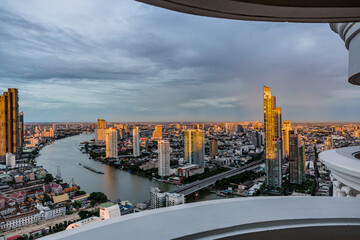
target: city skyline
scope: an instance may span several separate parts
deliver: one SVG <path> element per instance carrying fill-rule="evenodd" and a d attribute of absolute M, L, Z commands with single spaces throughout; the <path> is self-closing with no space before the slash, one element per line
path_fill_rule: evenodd
<path fill-rule="evenodd" d="M 338 37 L 332 33 L 327 24 L 302 24 L 243 22 L 208 18 L 182 14 L 148 6 L 133 1 L 111 2 L 107 5 L 96 3 L 80 3 L 34 1 L 33 5 L 24 7 L 13 1 L 4 1 L 0 9 L 3 17 L 1 27 L 4 34 L 0 41 L 0 58 L 3 67 L 0 71 L 0 90 L 5 91 L 8 87 L 19 88 L 20 108 L 24 110 L 26 122 L 53 121 L 92 121 L 100 116 L 110 121 L 246 121 L 261 119 L 261 85 L 265 84 L 275 89 L 285 114 L 283 118 L 292 121 L 354 121 L 360 117 L 355 104 L 360 98 L 360 89 L 347 85 L 347 51 Z M 61 17 L 61 12 L 67 12 L 67 18 Z M 88 23 L 92 28 L 84 28 Z"/>

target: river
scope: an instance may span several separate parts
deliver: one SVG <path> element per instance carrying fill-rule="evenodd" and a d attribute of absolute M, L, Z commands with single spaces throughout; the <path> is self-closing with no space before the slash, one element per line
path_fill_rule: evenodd
<path fill-rule="evenodd" d="M 53 144 L 45 146 L 40 152 L 40 156 L 36 158 L 38 165 L 42 166 L 55 177 L 57 173 L 57 167 L 59 166 L 61 172 L 61 176 L 65 182 L 70 182 L 73 178 L 75 183 L 81 186 L 81 189 L 87 192 L 104 192 L 110 200 L 114 201 L 118 199 L 124 200 L 128 200 L 134 204 L 144 201 L 150 198 L 150 189 L 153 185 L 157 187 L 162 191 L 171 191 L 177 186 L 132 174 L 123 170 L 113 168 L 107 165 L 94 160 L 90 159 L 88 154 L 83 154 L 79 149 L 80 142 L 88 141 L 94 138 L 94 134 L 88 133 L 78 135 L 58 140 L 56 140 Z M 197 199 L 190 199 L 186 202 L 210 200 L 219 198 L 216 194 L 210 193 L 201 193 Z M 105 174 L 98 174 L 84 168 L 79 163 L 86 165 L 104 172 Z"/>

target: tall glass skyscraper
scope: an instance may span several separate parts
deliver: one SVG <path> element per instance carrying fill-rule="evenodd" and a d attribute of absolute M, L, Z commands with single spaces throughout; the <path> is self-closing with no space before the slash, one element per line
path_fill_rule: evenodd
<path fill-rule="evenodd" d="M 266 164 L 266 185 L 273 187 L 281 187 L 282 180 L 282 176 L 281 172 L 282 168 L 281 166 L 282 158 L 282 142 L 281 133 L 282 125 L 281 112 L 281 108 L 276 108 L 276 97 L 271 95 L 271 88 L 264 86 L 264 122 L 265 142 Z"/>
<path fill-rule="evenodd" d="M 192 164 L 196 164 L 202 167 L 205 167 L 205 161 L 204 159 L 205 155 L 205 151 L 204 144 L 205 134 L 203 130 L 197 129 L 193 129 L 189 130 L 185 130 L 183 134 L 184 140 L 184 156 L 185 162 Z"/>

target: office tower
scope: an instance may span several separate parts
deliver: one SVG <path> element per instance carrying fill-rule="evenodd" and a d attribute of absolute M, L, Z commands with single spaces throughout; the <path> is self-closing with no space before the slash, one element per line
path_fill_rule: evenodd
<path fill-rule="evenodd" d="M 196 164 L 202 167 L 205 167 L 204 152 L 204 141 L 205 135 L 203 130 L 196 129 L 196 130 L 193 129 L 184 131 L 184 156 L 185 162 L 192 164 Z"/>
<path fill-rule="evenodd" d="M 22 153 L 24 146 L 24 115 L 22 111 L 19 115 L 19 141 L 20 153 Z"/>
<path fill-rule="evenodd" d="M 162 127 L 161 125 L 157 125 L 156 127 L 155 125 L 155 129 L 153 133 L 153 137 L 151 137 L 155 140 L 159 140 L 162 139 Z"/>
<path fill-rule="evenodd" d="M 282 168 L 281 164 L 282 160 L 282 152 L 281 129 L 281 122 L 282 124 L 281 115 L 281 108 L 276 108 L 276 97 L 271 95 L 271 88 L 264 86 L 264 122 L 265 142 L 266 162 L 265 166 L 266 174 L 266 185 L 273 187 L 280 187 L 282 183 L 282 176 L 281 172 Z"/>
<path fill-rule="evenodd" d="M 19 130 L 19 117 L 18 94 L 18 90 L 14 88 L 9 88 L 8 92 L 4 92 L 4 93 L 0 98 L 0 161 L 5 163 L 6 159 L 6 153 L 10 153 L 14 154 L 17 159 L 21 151 L 20 149 Z"/>
<path fill-rule="evenodd" d="M 106 157 L 109 158 L 117 158 L 118 156 L 118 133 L 117 129 L 113 128 L 109 128 L 107 129 L 106 130 Z"/>
<path fill-rule="evenodd" d="M 301 140 L 301 135 L 297 134 L 293 131 L 291 130 L 289 133 L 289 143 L 290 147 L 289 152 L 289 156 L 290 178 L 290 183 L 301 184 L 302 184 L 305 179 L 305 148 Z"/>
<path fill-rule="evenodd" d="M 95 139 L 97 141 L 106 141 L 106 128 L 107 124 L 105 120 L 103 119 L 98 119 L 97 129 L 95 131 L 95 136 L 96 134 Z"/>
<path fill-rule="evenodd" d="M 291 126 L 291 122 L 289 121 L 283 121 L 282 131 L 282 135 L 283 151 L 283 158 L 285 158 L 289 156 L 289 131 L 292 130 Z"/>
<path fill-rule="evenodd" d="M 210 142 L 209 151 L 210 151 L 210 155 L 211 157 L 215 157 L 218 153 L 218 141 L 214 139 L 213 138 Z"/>
<path fill-rule="evenodd" d="M 181 129 L 181 125 L 180 124 L 176 124 L 176 127 L 179 131 Z"/>
<path fill-rule="evenodd" d="M 139 129 L 138 127 L 134 127 L 133 132 L 133 156 L 138 157 L 136 156 L 140 156 L 140 148 L 139 133 Z"/>
<path fill-rule="evenodd" d="M 159 163 L 158 171 L 158 175 L 162 177 L 171 175 L 170 174 L 170 145 L 169 141 L 165 140 L 159 140 L 158 143 L 158 165 Z"/>
<path fill-rule="evenodd" d="M 220 125 L 221 129 L 224 129 L 224 123 L 221 123 Z"/>

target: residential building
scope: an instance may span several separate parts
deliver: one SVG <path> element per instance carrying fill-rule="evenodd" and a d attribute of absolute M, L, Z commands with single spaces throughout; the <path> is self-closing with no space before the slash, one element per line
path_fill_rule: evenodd
<path fill-rule="evenodd" d="M 8 92 L 4 92 L 4 93 L 0 98 L 0 162 L 5 163 L 6 159 L 6 153 L 10 153 L 14 154 L 17 159 L 21 153 L 19 135 L 20 137 L 19 130 L 19 115 L 18 94 L 18 90 L 15 88 L 9 88 Z"/>
<path fill-rule="evenodd" d="M 159 140 L 158 143 L 158 162 L 159 166 L 158 171 L 158 175 L 162 177 L 171 175 L 170 174 L 170 142 L 166 140 Z"/>
<path fill-rule="evenodd" d="M 97 129 L 95 131 L 95 139 L 96 141 L 100 141 L 105 142 L 106 140 L 106 128 L 107 124 L 105 120 L 103 119 L 98 119 L 97 124 Z"/>
<path fill-rule="evenodd" d="M 289 156 L 290 178 L 290 183 L 298 184 L 302 184 L 304 182 L 305 178 L 305 148 L 303 144 L 302 143 L 301 136 L 300 134 L 296 134 L 295 131 L 291 130 L 290 132 L 289 130 Z"/>
<path fill-rule="evenodd" d="M 101 219 L 105 220 L 116 217 L 119 217 L 121 214 L 120 209 L 118 204 L 108 203 L 104 203 L 100 205 L 99 204 L 100 210 L 100 215 L 99 213 Z"/>
<path fill-rule="evenodd" d="M 155 140 L 159 140 L 162 139 L 162 125 L 157 125 L 156 127 L 155 125 L 155 130 L 154 130 L 152 138 Z"/>
<path fill-rule="evenodd" d="M 10 153 L 6 153 L 6 166 L 11 168 L 15 168 L 16 164 L 16 159 L 14 154 Z"/>
<path fill-rule="evenodd" d="M 138 127 L 134 127 L 133 132 L 133 156 L 138 157 L 136 156 L 140 156 L 140 142 L 139 133 L 139 129 Z"/>
<path fill-rule="evenodd" d="M 183 132 L 184 144 L 184 154 L 185 162 L 189 163 L 190 164 L 196 164 L 202 167 L 205 167 L 205 151 L 204 144 L 205 134 L 203 130 L 197 129 L 191 129 Z"/>
<path fill-rule="evenodd" d="M 265 142 L 265 146 L 266 160 L 265 164 L 266 178 L 266 184 L 271 187 L 281 187 L 282 181 L 282 176 L 281 172 L 282 168 L 281 166 L 282 160 L 282 153 L 281 126 L 282 122 L 281 117 L 281 108 L 276 108 L 276 97 L 271 95 L 271 88 L 264 86 L 264 122 Z"/>
<path fill-rule="evenodd" d="M 289 157 L 289 131 L 292 130 L 291 126 L 291 122 L 289 121 L 283 121 L 282 130 L 282 134 L 283 152 L 283 158 Z"/>
<path fill-rule="evenodd" d="M 107 129 L 106 130 L 106 157 L 109 158 L 118 158 L 118 130 L 115 128 L 109 128 Z"/>
<path fill-rule="evenodd" d="M 150 191 L 150 203 L 151 209 L 155 209 L 160 208 L 172 206 L 183 204 L 185 203 L 185 198 L 184 194 L 170 193 L 166 192 L 162 193 L 157 187 L 152 187 Z"/>
<path fill-rule="evenodd" d="M 210 154 L 211 157 L 215 157 L 218 153 L 218 141 L 214 139 L 213 138 L 210 142 L 209 150 Z"/>

